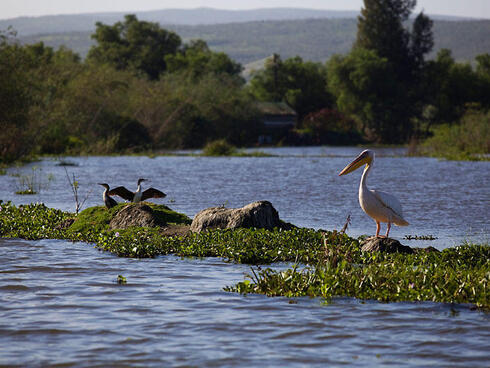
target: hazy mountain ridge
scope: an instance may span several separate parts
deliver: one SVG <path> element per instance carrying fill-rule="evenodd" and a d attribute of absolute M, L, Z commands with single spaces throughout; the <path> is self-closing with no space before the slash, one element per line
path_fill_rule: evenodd
<path fill-rule="evenodd" d="M 284 58 L 300 55 L 304 60 L 324 61 L 334 54 L 343 54 L 349 51 L 355 38 L 357 21 L 354 17 L 349 19 L 313 19 L 278 21 L 269 21 L 191 26 L 185 25 L 174 25 L 165 27 L 178 33 L 185 41 L 198 38 L 204 39 L 213 50 L 225 52 L 238 62 L 244 64 L 267 57 L 273 53 L 278 53 Z M 459 61 L 473 61 L 476 55 L 490 52 L 490 20 L 468 21 L 449 21 L 435 20 L 434 25 L 435 48 L 430 56 L 434 56 L 439 49 L 446 48 L 452 50 L 454 58 Z M 55 48 L 64 45 L 84 57 L 94 42 L 90 37 L 92 31 L 27 36 L 18 38 L 23 43 L 33 43 L 42 41 L 47 45 Z"/>
<path fill-rule="evenodd" d="M 175 25 L 204 25 L 260 21 L 275 21 L 309 19 L 326 18 L 356 18 L 360 11 L 342 11 L 295 8 L 268 8 L 248 10 L 227 10 L 208 8 L 198 8 L 194 9 L 170 9 L 134 12 L 140 20 L 159 22 L 162 26 Z M 37 34 L 59 33 L 93 31 L 97 20 L 106 24 L 112 24 L 122 19 L 127 12 L 115 12 L 113 13 L 97 13 L 53 15 L 34 17 L 20 17 L 0 20 L 0 30 L 4 30 L 11 26 L 16 30 L 21 37 Z M 470 18 L 434 15 L 430 15 L 433 19 L 450 20 L 461 20 Z"/>
<path fill-rule="evenodd" d="M 359 12 L 355 11 L 337 11 L 290 8 L 279 8 L 248 10 L 224 10 L 208 8 L 199 8 L 195 9 L 174 9 L 134 12 L 140 20 L 158 22 L 163 27 L 171 25 L 204 25 L 273 20 L 290 20 L 316 18 L 355 18 Z M 94 31 L 97 20 L 106 24 L 112 24 L 123 19 L 124 15 L 131 12 L 120 12 L 116 13 L 104 13 L 42 16 L 38 17 L 21 17 L 10 19 L 0 20 L 0 29 L 5 29 L 10 25 L 17 31 L 19 36 L 27 36 L 37 34 L 75 32 Z"/>

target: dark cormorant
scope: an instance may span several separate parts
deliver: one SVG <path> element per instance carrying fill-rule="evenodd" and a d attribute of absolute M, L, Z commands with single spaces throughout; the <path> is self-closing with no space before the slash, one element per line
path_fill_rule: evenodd
<path fill-rule="evenodd" d="M 109 209 L 117 205 L 118 203 L 110 196 L 108 192 L 110 188 L 108 184 L 104 183 L 98 183 L 98 185 L 100 185 L 104 187 L 105 189 L 103 193 L 103 199 L 104 203 L 108 209 Z"/>
<path fill-rule="evenodd" d="M 129 190 L 122 186 L 113 189 L 108 192 L 109 195 L 117 195 L 122 198 L 128 201 L 135 202 L 139 202 L 149 198 L 162 198 L 166 197 L 166 194 L 154 188 L 150 188 L 144 191 L 141 190 L 141 182 L 148 180 L 140 178 L 138 181 L 137 191 L 133 192 L 129 191 Z"/>

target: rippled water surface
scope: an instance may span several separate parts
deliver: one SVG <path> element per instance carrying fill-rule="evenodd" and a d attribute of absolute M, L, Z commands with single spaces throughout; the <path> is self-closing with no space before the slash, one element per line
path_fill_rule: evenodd
<path fill-rule="evenodd" d="M 248 266 L 225 263 L 215 258 L 195 260 L 169 256 L 140 260 L 119 258 L 99 251 L 86 244 L 47 240 L 33 242 L 0 239 L 0 255 L 2 262 L 0 269 L 0 365 L 41 366 L 61 364 L 65 366 L 267 366 L 319 366 L 349 364 L 357 366 L 489 366 L 490 319 L 488 315 L 465 307 L 433 303 L 362 303 L 353 299 L 337 299 L 325 306 L 320 299 L 299 298 L 291 302 L 285 298 L 270 298 L 258 295 L 243 296 L 222 291 L 223 286 L 242 280 Z M 120 273 L 127 278 L 127 285 L 118 285 L 115 280 Z"/>
<path fill-rule="evenodd" d="M 363 302 L 348 298 L 335 299 L 327 306 L 319 299 L 300 298 L 293 300 L 252 295 L 245 296 L 224 292 L 222 287 L 242 281 L 250 266 L 226 263 L 219 259 L 182 259 L 172 256 L 143 260 L 121 258 L 96 250 L 90 244 L 51 240 L 35 241 L 0 239 L 0 366 L 189 366 L 363 366 L 434 366 L 489 367 L 490 316 L 461 305 L 454 306 L 437 303 L 391 303 Z M 246 158 L 162 157 L 93 157 L 64 159 L 78 165 L 65 168 L 79 180 L 81 197 L 91 190 L 84 207 L 101 203 L 99 181 L 133 188 L 138 177 L 151 178 L 151 185 L 166 192 L 168 197 L 160 201 L 192 217 L 200 209 L 223 204 L 232 207 L 263 199 L 271 201 L 283 219 L 299 225 L 326 229 L 341 228 L 348 213 L 352 216 L 351 235 L 372 234 L 376 226 L 360 209 L 356 198 L 361 171 L 340 178 L 336 175 L 360 150 L 353 148 L 298 148 L 271 150 L 280 157 Z M 392 236 L 402 239 L 407 234 L 437 236 L 438 240 L 431 242 L 403 242 L 409 245 L 445 247 L 460 243 L 463 239 L 488 242 L 490 197 L 490 165 L 486 162 L 449 162 L 423 158 L 405 158 L 399 150 L 380 150 L 368 185 L 390 192 L 400 198 L 410 227 L 392 229 Z M 0 199 L 21 203 L 43 201 L 49 206 L 73 211 L 74 204 L 64 169 L 53 159 L 10 170 L 0 178 Z M 45 188 L 36 196 L 18 196 L 13 193 L 20 188 L 20 178 L 34 173 L 46 182 Z M 127 285 L 116 284 L 117 275 L 126 276 Z"/>

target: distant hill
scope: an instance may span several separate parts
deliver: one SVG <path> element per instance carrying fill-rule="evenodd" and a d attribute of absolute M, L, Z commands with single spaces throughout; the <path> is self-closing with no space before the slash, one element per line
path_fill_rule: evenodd
<path fill-rule="evenodd" d="M 280 21 L 262 21 L 204 25 L 173 25 L 165 27 L 178 33 L 185 41 L 198 38 L 204 39 L 213 50 L 225 52 L 238 62 L 244 64 L 265 58 L 273 53 L 278 53 L 283 58 L 299 55 L 306 60 L 319 61 L 323 62 L 332 55 L 338 53 L 343 54 L 349 51 L 355 38 L 357 22 L 355 18 L 346 19 L 335 18 L 333 19 L 307 19 Z M 434 56 L 439 49 L 446 48 L 452 50 L 454 58 L 459 61 L 473 61 L 476 55 L 490 52 L 490 20 L 454 21 L 434 20 L 434 31 L 435 45 L 433 53 L 429 56 Z M 84 57 L 93 43 L 90 36 L 93 31 L 70 32 L 19 37 L 20 41 L 24 43 L 34 43 L 40 41 L 55 48 L 65 45 Z"/>
<path fill-rule="evenodd" d="M 263 21 L 312 19 L 327 18 L 333 19 L 338 18 L 356 18 L 360 11 L 342 11 L 296 8 L 268 8 L 249 10 L 223 10 L 203 7 L 194 9 L 170 9 L 135 12 L 139 19 L 159 23 L 163 26 L 174 25 L 203 25 Z M 20 37 L 38 34 L 79 32 L 94 31 L 95 23 L 99 21 L 106 24 L 112 24 L 123 19 L 126 12 L 114 12 L 112 13 L 97 13 L 54 15 L 34 17 L 20 17 L 8 19 L 0 19 L 0 30 L 4 30 L 11 26 L 17 31 Z M 446 20 L 466 20 L 470 18 L 435 15 L 431 14 L 431 19 Z"/>
<path fill-rule="evenodd" d="M 196 9 L 172 9 L 138 12 L 133 13 L 141 20 L 157 22 L 164 27 L 171 25 L 203 25 L 261 21 L 310 19 L 321 18 L 355 18 L 359 12 L 355 11 L 338 11 L 291 8 L 279 8 L 248 10 L 224 10 L 208 8 L 198 8 Z M 43 16 L 37 17 L 22 17 L 0 20 L 0 31 L 12 26 L 17 32 L 20 37 L 38 34 L 78 32 L 92 32 L 95 28 L 95 23 L 99 21 L 106 24 L 112 24 L 123 19 L 126 13 L 105 13 L 62 15 Z"/>

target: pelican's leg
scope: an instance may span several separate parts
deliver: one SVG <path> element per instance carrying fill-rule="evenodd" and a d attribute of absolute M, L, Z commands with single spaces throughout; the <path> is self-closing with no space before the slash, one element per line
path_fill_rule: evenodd
<path fill-rule="evenodd" d="M 387 226 L 386 238 L 388 238 L 389 233 L 391 226 L 391 222 L 389 222 L 388 221 Z"/>
<path fill-rule="evenodd" d="M 379 236 L 380 228 L 380 222 L 378 221 L 376 221 L 377 228 L 376 231 L 376 235 L 374 236 L 378 237 Z"/>

